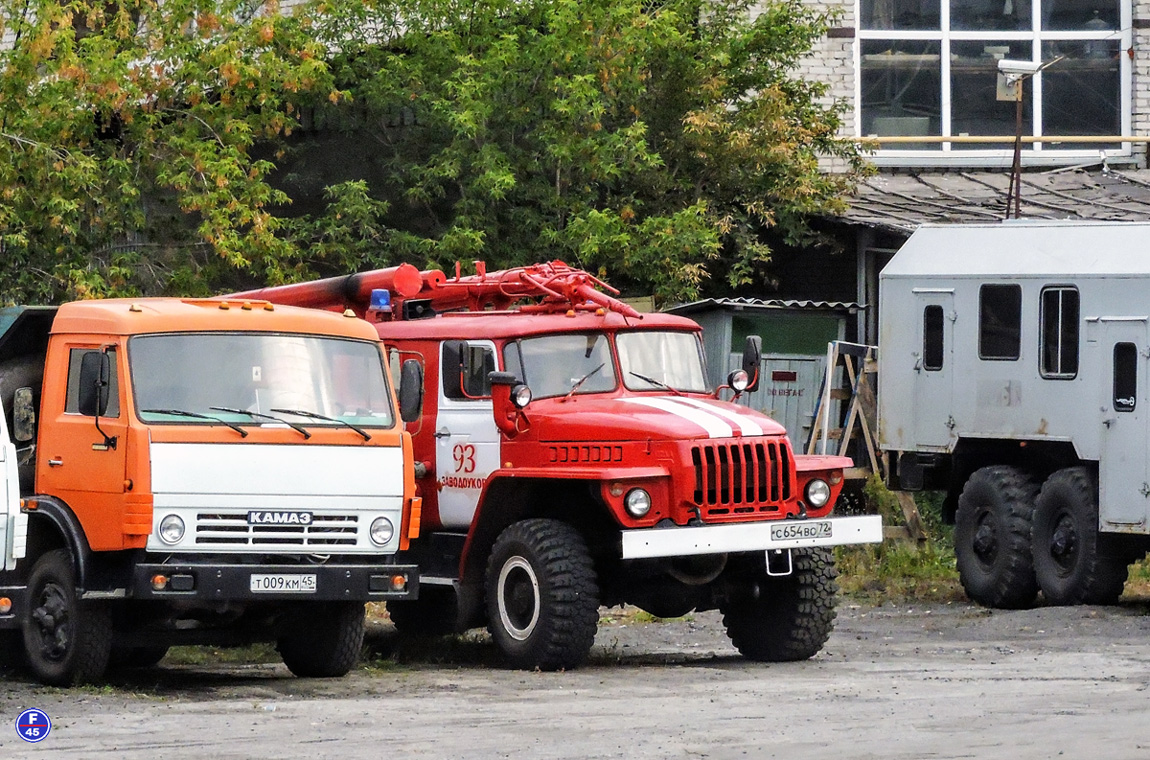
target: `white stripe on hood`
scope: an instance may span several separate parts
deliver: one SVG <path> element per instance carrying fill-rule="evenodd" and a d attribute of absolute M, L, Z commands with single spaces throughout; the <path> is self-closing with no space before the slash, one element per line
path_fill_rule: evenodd
<path fill-rule="evenodd" d="M 667 412 L 700 426 L 710 438 L 727 438 L 733 436 L 733 428 L 719 416 L 711 413 L 710 409 L 696 408 L 692 406 L 676 403 L 676 399 L 665 397 L 630 397 L 619 400 L 629 403 L 634 403 Z"/>

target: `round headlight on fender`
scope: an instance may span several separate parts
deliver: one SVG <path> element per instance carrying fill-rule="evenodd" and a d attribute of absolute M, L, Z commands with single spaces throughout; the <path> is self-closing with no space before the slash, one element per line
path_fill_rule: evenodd
<path fill-rule="evenodd" d="M 184 521 L 178 515 L 172 514 L 168 514 L 160 521 L 157 533 L 159 539 L 165 543 L 171 545 L 178 543 L 184 537 L 185 529 Z"/>
<path fill-rule="evenodd" d="M 741 393 L 749 386 L 749 376 L 745 370 L 739 369 L 731 372 L 728 377 L 728 386 L 735 391 Z"/>
<path fill-rule="evenodd" d="M 650 511 L 652 502 L 649 492 L 641 488 L 635 488 L 628 492 L 624 500 L 624 506 L 629 515 L 635 518 L 640 518 L 646 515 Z"/>
<path fill-rule="evenodd" d="M 391 541 L 394 535 L 394 525 L 387 517 L 377 517 L 371 524 L 369 534 L 372 542 L 380 546 L 384 546 Z"/>
<path fill-rule="evenodd" d="M 529 387 L 525 384 L 518 384 L 512 388 L 510 397 L 513 405 L 519 409 L 523 409 L 529 404 L 532 399 L 532 393 Z"/>
<path fill-rule="evenodd" d="M 831 488 L 827 482 L 821 479 L 814 479 L 807 484 L 805 491 L 806 500 L 810 506 L 817 509 L 826 505 L 830 499 L 831 493 Z"/>

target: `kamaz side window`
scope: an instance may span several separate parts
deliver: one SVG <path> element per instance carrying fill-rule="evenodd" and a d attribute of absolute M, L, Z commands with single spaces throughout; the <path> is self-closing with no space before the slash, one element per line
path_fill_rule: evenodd
<path fill-rule="evenodd" d="M 1123 342 L 1115 344 L 1113 358 L 1113 407 L 1116 412 L 1133 412 L 1136 406 L 1137 394 L 1137 384 L 1138 350 L 1134 343 Z"/>
<path fill-rule="evenodd" d="M 1021 331 L 1021 287 L 1017 285 L 984 285 L 980 287 L 979 358 L 987 360 L 1017 360 L 1020 355 Z"/>
<path fill-rule="evenodd" d="M 923 347 L 923 369 L 930 371 L 942 370 L 944 361 L 944 314 L 942 306 L 936 305 L 929 305 L 924 308 Z"/>
<path fill-rule="evenodd" d="M 84 354 L 102 351 L 98 348 L 72 348 L 69 355 L 69 365 L 65 413 L 79 414 L 80 394 L 80 368 Z M 111 369 L 110 373 L 108 405 L 104 416 L 112 418 L 119 417 L 118 379 L 117 356 L 114 348 L 109 348 L 107 352 Z"/>
<path fill-rule="evenodd" d="M 1079 292 L 1073 287 L 1053 287 L 1044 289 L 1041 296 L 1041 333 L 1040 338 L 1041 372 L 1044 377 L 1068 379 L 1076 376 L 1079 359 Z"/>

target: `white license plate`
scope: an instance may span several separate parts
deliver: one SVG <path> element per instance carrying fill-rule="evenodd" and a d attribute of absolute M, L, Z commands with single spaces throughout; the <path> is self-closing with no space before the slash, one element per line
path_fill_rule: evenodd
<path fill-rule="evenodd" d="M 251 574 L 250 579 L 250 591 L 254 593 L 316 593 L 317 576 L 313 574 Z"/>
<path fill-rule="evenodd" d="M 804 521 L 800 522 L 790 522 L 783 524 L 771 526 L 771 539 L 776 541 L 798 539 L 807 539 L 828 538 L 832 536 L 832 523 L 828 521 Z"/>

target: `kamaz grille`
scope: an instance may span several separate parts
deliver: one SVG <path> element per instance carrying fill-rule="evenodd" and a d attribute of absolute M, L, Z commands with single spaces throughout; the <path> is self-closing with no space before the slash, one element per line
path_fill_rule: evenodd
<path fill-rule="evenodd" d="M 314 514 L 310 525 L 248 525 L 247 512 L 234 514 L 222 513 L 197 513 L 195 529 L 195 542 L 202 545 L 325 547 L 336 546 L 353 546 L 357 545 L 358 516 L 354 514 Z"/>
<path fill-rule="evenodd" d="M 790 452 L 786 445 L 775 441 L 754 441 L 750 442 L 707 443 L 695 445 L 691 453 L 695 476 L 694 502 L 707 515 L 716 516 L 779 511 L 782 502 L 790 499 Z"/>

